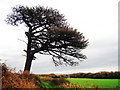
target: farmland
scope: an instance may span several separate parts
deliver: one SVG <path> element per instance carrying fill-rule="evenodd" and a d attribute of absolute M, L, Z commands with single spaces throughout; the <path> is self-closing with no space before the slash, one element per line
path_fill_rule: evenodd
<path fill-rule="evenodd" d="M 41 79 L 42 81 L 43 84 L 44 82 L 43 87 L 46 88 L 59 88 L 57 87 L 62 88 L 115 88 L 120 87 L 118 83 L 120 79 L 97 79 L 83 78 L 68 78 L 66 79 L 70 82 L 68 83 L 64 83 L 66 82 L 62 83 L 62 85 L 56 84 L 59 83 L 61 84 L 61 81 L 60 78 L 56 78 L 58 79 L 54 78 L 47 77 L 43 79 Z M 51 81 L 55 80 L 53 81 L 55 81 L 54 85 L 53 82 L 51 84 Z M 51 78 L 52 80 L 50 80 Z"/>
<path fill-rule="evenodd" d="M 78 84 L 82 85 L 82 86 L 87 88 L 91 88 L 95 85 L 96 85 L 100 88 L 114 88 L 118 86 L 118 82 L 120 79 L 96 79 L 82 78 L 68 78 L 66 79 L 70 81 L 70 83 Z"/>

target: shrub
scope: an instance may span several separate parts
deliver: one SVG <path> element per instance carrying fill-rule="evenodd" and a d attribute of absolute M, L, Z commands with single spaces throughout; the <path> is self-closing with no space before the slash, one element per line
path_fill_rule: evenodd
<path fill-rule="evenodd" d="M 39 76 L 32 74 L 28 75 L 24 74 L 12 73 L 11 70 L 12 69 L 10 69 L 4 64 L 2 64 L 2 87 L 3 89 L 14 88 L 41 88 L 41 82 L 39 78 Z"/>
<path fill-rule="evenodd" d="M 81 85 L 79 85 L 71 83 L 65 83 L 67 84 L 63 84 L 63 85 L 59 87 L 66 88 L 83 88 L 83 86 Z"/>
<path fill-rule="evenodd" d="M 56 85 L 60 85 L 64 83 L 71 83 L 69 81 L 64 78 L 54 78 L 51 82 L 51 84 Z"/>
<path fill-rule="evenodd" d="M 53 78 L 48 76 L 40 76 L 40 79 L 45 81 L 50 82 L 54 79 Z"/>
<path fill-rule="evenodd" d="M 87 86 L 84 86 L 80 84 L 74 84 L 74 83 L 65 83 L 59 86 L 61 88 L 79 88 L 80 90 L 86 90 L 86 87 L 88 89 L 89 88 L 90 90 L 94 89 L 97 90 L 99 87 L 93 84 L 87 84 Z M 91 89 L 90 88 L 91 88 Z"/>

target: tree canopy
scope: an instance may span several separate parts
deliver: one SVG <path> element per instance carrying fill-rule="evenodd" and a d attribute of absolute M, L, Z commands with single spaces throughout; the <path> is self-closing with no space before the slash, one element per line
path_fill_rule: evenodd
<path fill-rule="evenodd" d="M 69 66 L 77 65 L 81 60 L 86 59 L 86 56 L 81 53 L 81 50 L 86 48 L 88 45 L 88 40 L 85 40 L 85 38 L 82 33 L 78 32 L 77 29 L 74 29 L 67 24 L 66 19 L 65 19 L 63 14 L 60 14 L 58 10 L 50 8 L 46 8 L 39 6 L 34 7 L 22 6 L 17 6 L 12 9 L 12 13 L 7 16 L 6 22 L 14 26 L 18 26 L 20 24 L 24 24 L 27 28 L 28 26 L 28 31 L 24 33 L 26 35 L 28 39 L 27 50 L 26 49 L 28 59 L 34 60 L 35 58 L 34 54 L 38 53 L 47 55 L 51 55 L 53 61 L 56 66 L 61 65 L 71 65 Z M 27 61 L 30 62 L 30 60 Z"/>

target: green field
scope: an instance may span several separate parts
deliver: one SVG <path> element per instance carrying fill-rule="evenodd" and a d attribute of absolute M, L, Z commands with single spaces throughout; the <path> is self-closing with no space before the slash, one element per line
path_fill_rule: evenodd
<path fill-rule="evenodd" d="M 68 78 L 66 79 L 70 81 L 70 83 L 78 84 L 76 85 L 81 85 L 86 88 L 92 88 L 94 84 L 95 85 L 97 86 L 97 84 L 99 88 L 114 88 L 119 85 L 120 86 L 118 83 L 119 80 L 120 82 L 120 79 L 96 79 L 82 78 Z"/>

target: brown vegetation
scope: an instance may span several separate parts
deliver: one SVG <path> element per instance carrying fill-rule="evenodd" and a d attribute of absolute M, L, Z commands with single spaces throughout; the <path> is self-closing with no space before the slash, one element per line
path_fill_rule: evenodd
<path fill-rule="evenodd" d="M 6 89 L 11 88 L 41 88 L 41 82 L 38 75 L 32 74 L 27 74 L 13 73 L 11 71 L 5 64 L 2 64 L 2 88 Z"/>
<path fill-rule="evenodd" d="M 107 72 L 103 71 L 105 72 L 92 73 L 78 73 L 70 74 L 69 77 L 72 78 L 88 78 L 101 79 L 120 79 L 120 72 L 119 71 L 113 72 Z"/>
<path fill-rule="evenodd" d="M 88 78 L 101 79 L 120 79 L 120 71 L 113 72 L 109 72 L 104 71 L 104 72 L 90 73 L 80 73 L 66 74 L 62 74 L 58 75 L 51 73 L 53 74 L 44 74 L 39 76 L 49 76 L 53 78 L 69 78 L 67 77 L 72 78 Z"/>

